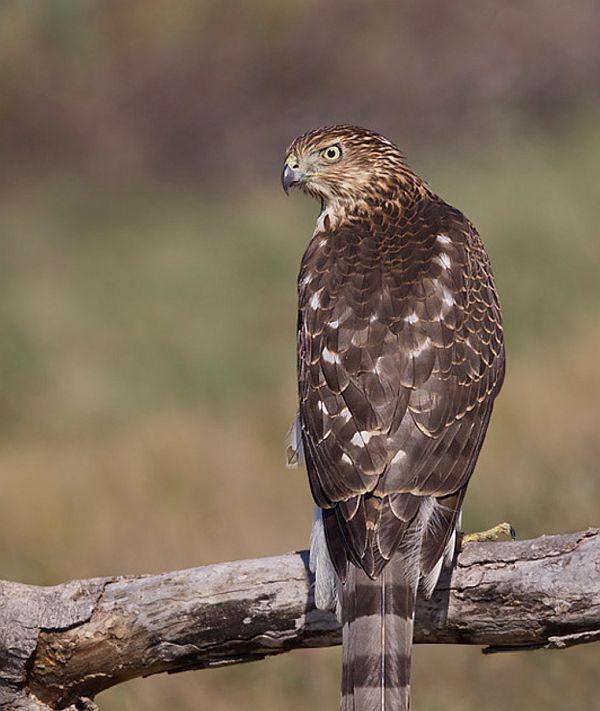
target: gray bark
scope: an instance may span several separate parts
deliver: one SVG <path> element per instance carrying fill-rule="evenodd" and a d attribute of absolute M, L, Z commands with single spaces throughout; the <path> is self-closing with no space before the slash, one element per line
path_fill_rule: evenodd
<path fill-rule="evenodd" d="M 97 692 L 134 677 L 247 662 L 301 647 L 318 647 L 340 644 L 340 630 L 334 615 L 314 609 L 306 551 L 263 559 L 241 561 L 155 575 L 73 581 L 53 587 L 39 587 L 0 581 L 0 708 L 34 711 L 53 709 L 93 709 Z M 530 541 L 468 544 L 457 559 L 452 573 L 443 575 L 431 600 L 418 599 L 415 642 L 487 645 L 487 651 L 566 647 L 600 639 L 600 531 L 592 529 L 574 534 L 546 536 Z"/>

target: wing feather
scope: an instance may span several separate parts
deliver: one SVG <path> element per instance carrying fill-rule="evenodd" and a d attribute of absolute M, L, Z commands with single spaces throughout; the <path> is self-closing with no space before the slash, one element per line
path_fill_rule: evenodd
<path fill-rule="evenodd" d="M 419 218 L 407 223 L 398 211 L 395 224 L 369 222 L 367 217 L 315 235 L 304 255 L 299 280 L 298 356 L 301 428 L 312 491 L 319 507 L 336 509 L 335 519 L 346 546 L 348 559 L 359 562 L 370 576 L 378 573 L 397 549 L 408 530 L 423 523 L 438 504 L 440 524 L 423 534 L 422 569 L 429 573 L 446 547 L 491 416 L 492 402 L 501 385 L 505 366 L 500 311 L 488 259 L 476 231 L 460 213 L 439 200 L 421 210 Z"/>

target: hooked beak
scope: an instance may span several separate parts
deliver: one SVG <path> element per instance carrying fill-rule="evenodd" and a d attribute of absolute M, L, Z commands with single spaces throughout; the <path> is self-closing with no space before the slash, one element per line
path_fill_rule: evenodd
<path fill-rule="evenodd" d="M 305 177 L 304 171 L 299 170 L 295 170 L 290 167 L 287 163 L 284 167 L 281 177 L 282 186 L 286 194 L 289 194 L 289 190 L 293 185 L 302 183 Z"/>

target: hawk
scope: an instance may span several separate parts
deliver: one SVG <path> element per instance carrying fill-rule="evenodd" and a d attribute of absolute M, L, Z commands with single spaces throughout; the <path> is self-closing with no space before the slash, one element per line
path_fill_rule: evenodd
<path fill-rule="evenodd" d="M 504 351 L 501 312 L 489 259 L 477 230 L 461 212 L 446 203 L 410 168 L 396 145 L 376 132 L 347 124 L 312 130 L 294 140 L 288 150 L 281 180 L 286 193 L 294 185 L 320 201 L 321 211 L 300 268 L 298 290 L 297 350 L 299 411 L 292 433 L 291 460 L 304 456 L 316 509 L 311 540 L 311 566 L 316 574 L 315 599 L 320 608 L 337 605 L 343 627 L 342 711 L 404 711 L 410 707 L 410 672 L 415 601 L 418 585 L 431 596 L 444 564 L 452 560 L 462 504 L 504 376 Z"/>

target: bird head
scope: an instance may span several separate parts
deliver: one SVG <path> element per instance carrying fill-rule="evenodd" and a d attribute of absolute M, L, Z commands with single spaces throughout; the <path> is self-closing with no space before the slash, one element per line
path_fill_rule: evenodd
<path fill-rule="evenodd" d="M 326 203 L 330 201 L 358 200 L 366 198 L 369 194 L 392 188 L 400 173 L 407 170 L 402 154 L 392 142 L 373 131 L 352 125 L 338 125 L 316 129 L 304 134 L 293 141 L 288 149 L 281 178 L 283 187 L 286 193 L 294 186 Z"/>

